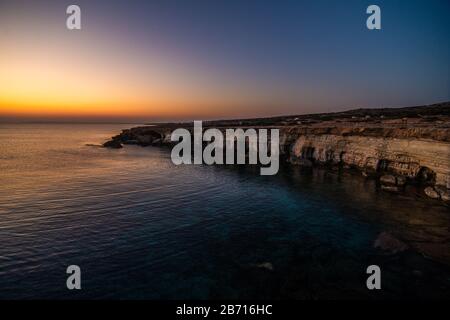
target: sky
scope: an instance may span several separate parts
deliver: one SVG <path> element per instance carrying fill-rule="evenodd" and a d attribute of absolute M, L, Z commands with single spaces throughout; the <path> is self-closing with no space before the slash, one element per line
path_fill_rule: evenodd
<path fill-rule="evenodd" d="M 450 100 L 450 0 L 413 1 L 313 0 L 308 1 L 218 0 L 105 1 L 95 0 L 46 1 L 0 0 L 0 121 L 30 120 L 154 121 L 261 117 L 267 116 L 338 111 L 356 108 L 398 107 L 428 104 Z M 66 25 L 66 7 L 76 3 L 81 9 L 81 30 L 67 30 Z M 381 9 L 381 30 L 369 30 L 366 26 L 366 7 L 376 3 Z"/>

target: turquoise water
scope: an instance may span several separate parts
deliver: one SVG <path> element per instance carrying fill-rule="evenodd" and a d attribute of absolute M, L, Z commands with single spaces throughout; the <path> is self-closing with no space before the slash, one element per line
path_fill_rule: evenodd
<path fill-rule="evenodd" d="M 258 168 L 210 166 L 173 166 L 168 148 L 128 146 L 117 151 L 88 145 L 99 144 L 129 125 L 0 124 L 0 299 L 33 298 L 115 298 L 126 299 L 247 298 L 306 299 L 329 298 L 448 298 L 450 291 L 450 268 L 447 263 L 450 245 L 450 215 L 447 208 L 437 202 L 419 198 L 413 194 L 398 196 L 379 191 L 374 182 L 358 175 L 285 167 L 275 176 L 260 176 Z M 410 249 L 402 253 L 390 255 L 372 247 L 375 240 L 383 230 L 406 242 Z M 382 272 L 382 290 L 374 292 L 366 289 L 366 267 L 372 264 L 380 265 Z M 66 290 L 66 267 L 73 264 L 79 265 L 82 273 L 82 289 L 77 291 Z"/>

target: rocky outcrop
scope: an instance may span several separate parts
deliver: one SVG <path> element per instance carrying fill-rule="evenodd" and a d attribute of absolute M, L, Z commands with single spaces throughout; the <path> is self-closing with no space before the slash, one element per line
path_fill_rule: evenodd
<path fill-rule="evenodd" d="M 288 164 L 303 166 L 324 165 L 359 170 L 366 176 L 378 179 L 381 189 L 386 191 L 401 192 L 407 184 L 418 185 L 428 197 L 449 202 L 450 176 L 450 101 L 436 105 L 408 108 L 386 109 L 361 109 L 331 114 L 303 115 L 260 119 L 212 121 L 202 123 L 204 129 L 215 127 L 220 129 L 237 127 L 246 128 L 278 128 L 280 132 L 280 154 Z M 120 147 L 124 144 L 137 144 L 142 146 L 155 145 L 169 145 L 171 132 L 177 128 L 192 129 L 192 123 L 177 124 L 173 123 L 166 123 L 127 129 L 110 141 L 112 147 Z"/>
<path fill-rule="evenodd" d="M 450 143 L 432 140 L 420 139 L 406 139 L 358 136 L 344 136 L 324 134 L 322 135 L 301 135 L 292 143 L 283 146 L 287 151 L 288 161 L 295 164 L 306 159 L 313 163 L 322 164 L 340 165 L 349 168 L 354 168 L 375 176 L 379 176 L 381 184 L 385 189 L 396 190 L 404 186 L 407 182 L 424 185 L 434 185 L 449 188 L 450 166 L 449 162 L 450 152 Z"/>
<path fill-rule="evenodd" d="M 145 126 L 143 127 L 139 127 L 128 129 L 124 129 L 120 134 L 113 137 L 108 141 L 103 144 L 104 147 L 110 147 L 115 148 L 119 146 L 122 147 L 122 144 L 129 145 L 151 146 L 160 145 L 166 145 L 171 143 L 170 139 L 170 135 L 172 131 L 172 128 L 162 127 Z"/>
<path fill-rule="evenodd" d="M 113 139 L 113 140 L 108 141 L 103 144 L 103 147 L 112 148 L 118 149 L 123 147 L 121 142 L 118 140 Z"/>
<path fill-rule="evenodd" d="M 440 199 L 446 201 L 450 201 L 450 190 L 444 187 L 440 186 L 436 186 L 435 189 L 439 193 Z"/>
<path fill-rule="evenodd" d="M 429 197 L 433 199 L 439 199 L 439 194 L 434 188 L 430 187 L 426 187 L 424 190 L 425 194 Z"/>
<path fill-rule="evenodd" d="M 433 187 L 427 187 L 424 189 L 424 193 L 429 197 L 433 199 L 439 199 L 445 201 L 450 201 L 450 191 L 447 189 L 441 186 L 437 186 Z"/>

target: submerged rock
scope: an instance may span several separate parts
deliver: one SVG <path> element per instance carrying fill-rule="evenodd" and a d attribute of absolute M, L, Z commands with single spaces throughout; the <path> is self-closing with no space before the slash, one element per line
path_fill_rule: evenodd
<path fill-rule="evenodd" d="M 392 254 L 396 254 L 397 253 L 402 252 L 408 249 L 408 246 L 403 242 L 387 232 L 382 232 L 377 238 L 374 243 L 374 248 L 379 248 L 384 251 L 386 251 Z"/>
<path fill-rule="evenodd" d="M 274 269 L 272 263 L 268 262 L 262 262 L 264 263 L 254 264 L 249 265 L 252 267 L 263 269 L 270 271 L 273 271 Z"/>
<path fill-rule="evenodd" d="M 272 263 L 268 262 L 263 262 L 265 263 L 258 264 L 257 267 L 266 269 L 272 271 L 273 271 L 273 267 Z"/>
<path fill-rule="evenodd" d="M 414 270 L 412 273 L 413 275 L 417 277 L 421 277 L 423 276 L 423 272 L 419 270 Z"/>

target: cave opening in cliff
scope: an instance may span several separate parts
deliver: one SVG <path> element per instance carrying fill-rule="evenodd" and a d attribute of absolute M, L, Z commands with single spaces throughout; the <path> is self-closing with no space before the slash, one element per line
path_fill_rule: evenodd
<path fill-rule="evenodd" d="M 419 171 L 416 178 L 417 182 L 422 185 L 426 185 L 435 184 L 436 178 L 436 173 L 428 167 L 422 166 L 419 170 Z"/>
<path fill-rule="evenodd" d="M 380 173 L 381 172 L 387 171 L 390 161 L 386 159 L 380 159 L 377 165 L 376 171 Z"/>

